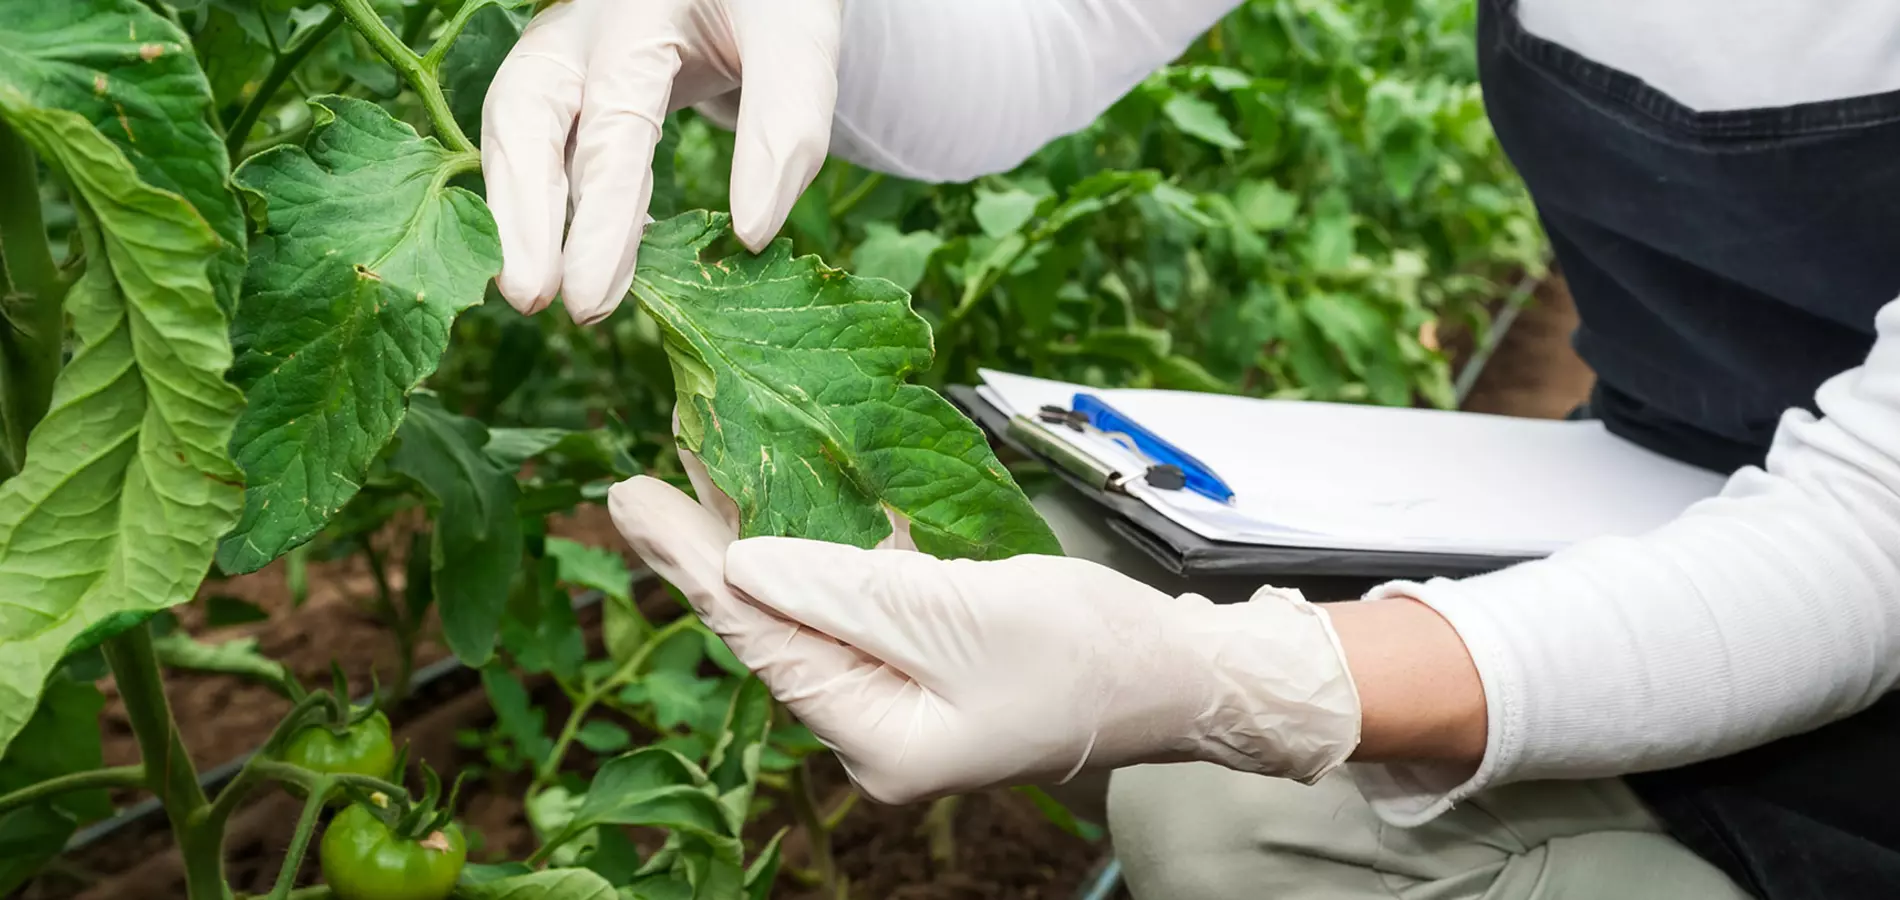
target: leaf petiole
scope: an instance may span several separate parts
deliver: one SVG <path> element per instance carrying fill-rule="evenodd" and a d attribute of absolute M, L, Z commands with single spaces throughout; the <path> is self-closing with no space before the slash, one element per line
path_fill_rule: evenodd
<path fill-rule="evenodd" d="M 248 135 L 267 106 L 283 84 L 322 42 L 343 23 L 342 12 L 334 11 L 315 26 L 297 36 L 295 41 L 274 63 L 251 98 L 233 121 L 226 135 L 226 148 L 234 163 L 237 162 Z"/>
<path fill-rule="evenodd" d="M 455 121 L 437 76 L 424 65 L 424 59 L 398 37 L 383 21 L 367 0 L 330 0 L 331 4 L 347 18 L 352 26 L 402 77 L 419 96 L 439 141 L 450 149 L 473 154 L 476 148 Z"/>
<path fill-rule="evenodd" d="M 87 790 L 143 787 L 146 783 L 146 773 L 143 765 L 127 765 L 79 772 L 41 781 L 0 797 L 0 814 L 53 797 Z"/>

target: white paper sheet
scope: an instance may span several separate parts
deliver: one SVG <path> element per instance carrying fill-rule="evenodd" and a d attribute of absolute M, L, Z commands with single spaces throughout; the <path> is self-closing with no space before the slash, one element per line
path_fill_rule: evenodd
<path fill-rule="evenodd" d="M 1188 491 L 1162 491 L 1131 481 L 1129 491 L 1167 517 L 1207 539 L 1250 544 L 1346 549 L 1445 552 L 1504 556 L 1541 555 L 1594 536 L 1639 534 L 1669 521 L 1695 502 L 1718 493 L 1726 478 L 1661 456 L 1610 435 L 1600 423 L 1523 419 L 1468 413 L 1245 398 L 1203 393 L 1145 390 L 1106 390 L 986 370 L 978 393 L 1004 411 L 1032 415 L 1041 404 L 1069 405 L 1076 391 L 1089 391 L 1211 467 L 1236 493 L 1233 504 L 1220 504 Z M 1147 467 L 1140 458 L 1103 438 L 1056 427 L 1052 432 L 1132 476 Z"/>

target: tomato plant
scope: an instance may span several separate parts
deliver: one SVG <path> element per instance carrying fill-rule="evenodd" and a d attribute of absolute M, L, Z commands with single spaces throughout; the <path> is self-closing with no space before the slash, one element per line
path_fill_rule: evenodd
<path fill-rule="evenodd" d="M 305 803 L 270 897 L 764 898 L 778 877 L 780 836 L 749 841 L 745 825 L 772 804 L 788 809 L 809 850 L 790 878 L 847 897 L 826 837 L 853 802 L 821 809 L 807 762 L 822 749 L 687 611 L 641 609 L 619 556 L 550 535 L 555 519 L 604 500 L 607 485 L 643 471 L 679 480 L 674 448 L 693 449 L 740 508 L 744 530 L 870 545 L 888 533 L 887 507 L 909 515 L 921 550 L 982 559 L 1057 549 L 1050 534 L 976 429 L 932 390 L 988 364 L 1081 381 L 1393 403 L 1454 401 L 1439 322 L 1482 332 L 1489 311 L 1544 259 L 1532 212 L 1485 127 L 1468 40 L 1471 0 L 1253 0 L 1087 130 L 1056 142 L 1017 171 L 962 185 L 921 185 L 831 162 L 795 212 L 785 238 L 758 256 L 738 250 L 722 214 L 732 138 L 688 111 L 667 120 L 651 227 L 625 312 L 589 329 L 509 311 L 490 284 L 501 259 L 475 147 L 483 91 L 531 13 L 527 0 L 70 0 L 0 4 L 0 598 L 0 894 L 26 883 L 85 824 L 111 814 L 108 790 L 157 795 L 183 859 L 189 900 L 227 900 L 223 834 L 234 812 L 268 783 L 290 787 Z M 263 615 L 204 584 L 279 564 L 298 595 L 310 561 L 359 557 L 372 582 L 364 599 L 399 648 L 399 671 L 362 707 L 338 685 L 310 691 L 252 640 L 207 643 L 180 627 L 172 612 L 198 602 L 208 623 Z M 432 770 L 402 759 L 383 708 L 401 700 L 430 640 L 479 673 L 496 726 L 463 736 L 488 787 L 518 772 L 537 847 L 527 860 L 472 862 Z M 167 703 L 164 674 L 188 669 L 258 680 L 284 696 L 291 710 L 223 788 L 207 793 Z M 140 762 L 104 766 L 98 722 L 108 673 L 129 719 Z M 603 598 L 598 653 L 575 613 L 581 592 Z M 317 837 L 327 887 L 296 882 Z M 820 327 L 837 337 L 822 357 L 798 349 Z M 757 353 L 722 353 L 725 333 L 748 333 Z M 840 393 L 874 402 L 822 406 Z"/>

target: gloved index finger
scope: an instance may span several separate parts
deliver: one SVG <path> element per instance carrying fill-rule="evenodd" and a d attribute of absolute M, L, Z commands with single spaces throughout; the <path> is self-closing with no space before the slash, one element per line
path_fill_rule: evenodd
<path fill-rule="evenodd" d="M 487 202 L 497 222 L 504 263 L 496 284 L 505 299 L 524 315 L 538 312 L 549 304 L 561 288 L 561 244 L 569 191 L 564 150 L 581 106 L 587 22 L 578 3 L 553 7 L 532 21 L 500 67 L 484 99 L 481 150 Z"/>

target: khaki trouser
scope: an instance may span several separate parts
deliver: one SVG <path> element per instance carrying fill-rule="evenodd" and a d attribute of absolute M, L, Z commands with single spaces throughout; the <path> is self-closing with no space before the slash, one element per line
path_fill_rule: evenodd
<path fill-rule="evenodd" d="M 1401 830 L 1378 820 L 1347 773 L 1337 772 L 1312 787 L 1203 764 L 1132 767 L 1114 773 L 1108 785 L 1106 814 L 1112 840 L 1135 900 L 1665 900 L 1744 900 L 1748 896 L 1722 873 L 1669 837 L 1637 797 L 1619 779 L 1515 784 L 1485 792 L 1423 827 Z M 1065 487 L 1039 493 L 1035 502 L 1069 554 L 1107 565 L 1171 593 L 1192 591 L 1225 601 L 1245 599 L 1261 579 L 1186 580 L 1168 573 L 1104 527 L 1098 508 Z M 1287 580 L 1281 586 L 1302 588 L 1314 601 L 1354 597 L 1371 583 L 1340 579 Z M 1100 813 L 1099 801 L 1070 788 L 1057 794 L 1083 814 Z"/>

